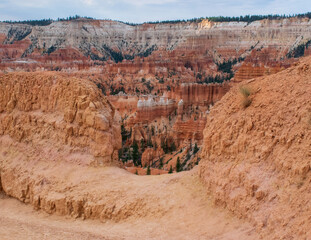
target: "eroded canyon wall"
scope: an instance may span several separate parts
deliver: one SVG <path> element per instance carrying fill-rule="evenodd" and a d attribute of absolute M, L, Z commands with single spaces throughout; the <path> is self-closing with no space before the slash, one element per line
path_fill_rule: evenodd
<path fill-rule="evenodd" d="M 296 61 L 292 58 L 309 53 L 308 45 L 311 38 L 311 21 L 307 18 L 288 18 L 277 20 L 262 20 L 249 23 L 245 22 L 210 22 L 206 20 L 199 22 L 164 23 L 154 24 L 128 25 L 120 22 L 82 19 L 54 22 L 46 26 L 31 26 L 26 24 L 0 23 L 0 56 L 2 69 L 21 67 L 26 68 L 27 64 L 31 67 L 38 66 L 49 69 L 53 67 L 64 68 L 72 68 L 77 70 L 92 66 L 105 66 L 105 71 L 115 74 L 136 74 L 140 73 L 153 75 L 170 71 L 177 72 L 185 72 L 189 70 L 193 77 L 198 71 L 212 77 L 217 72 L 226 75 L 229 71 L 222 72 L 217 64 L 227 60 L 238 60 L 234 64 L 234 71 L 238 72 L 236 77 L 237 81 L 265 74 L 273 73 L 289 66 Z M 305 50 L 297 54 L 297 48 L 301 49 L 302 45 Z"/>

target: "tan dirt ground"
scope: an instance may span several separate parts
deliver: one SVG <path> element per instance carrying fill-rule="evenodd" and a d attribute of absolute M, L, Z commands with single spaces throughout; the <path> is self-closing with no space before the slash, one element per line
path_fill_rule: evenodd
<path fill-rule="evenodd" d="M 145 216 L 132 216 L 118 221 L 110 220 L 84 220 L 81 218 L 76 219 L 69 216 L 58 216 L 54 214 L 50 215 L 42 211 L 36 211 L 29 205 L 25 205 L 17 200 L 3 195 L 0 199 L 0 233 L 1 239 L 92 239 L 192 239 L 224 239 L 228 240 L 243 239 L 258 239 L 257 235 L 253 228 L 247 223 L 236 218 L 226 211 L 219 208 L 215 208 L 205 194 L 195 169 L 191 172 L 168 175 L 154 176 L 137 176 L 129 173 L 124 170 L 112 168 L 97 169 L 94 168 L 86 170 L 92 175 L 102 171 L 103 176 L 109 177 L 114 176 L 110 181 L 109 185 L 113 188 L 119 185 L 119 198 L 124 197 L 122 183 L 128 183 L 136 185 L 138 192 L 143 189 L 151 192 L 153 196 L 159 198 L 149 202 L 149 207 L 156 209 L 160 205 L 159 200 L 166 202 L 169 207 L 163 216 L 155 216 L 148 214 Z M 136 193 L 130 190 L 130 194 L 136 194 Z M 77 176 L 81 173 L 76 171 Z M 164 207 L 160 206 L 160 210 Z"/>

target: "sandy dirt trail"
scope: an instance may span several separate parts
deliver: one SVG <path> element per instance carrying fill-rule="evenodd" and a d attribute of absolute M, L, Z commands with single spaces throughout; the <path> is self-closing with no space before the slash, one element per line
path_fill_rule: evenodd
<path fill-rule="evenodd" d="M 17 200 L 3 195 L 0 200 L 0 233 L 1 239 L 216 239 L 224 239 L 228 240 L 243 239 L 259 239 L 253 228 L 247 223 L 234 217 L 227 211 L 216 207 L 211 204 L 211 200 L 206 195 L 195 170 L 178 174 L 155 176 L 138 176 L 132 175 L 120 169 L 114 168 L 108 168 L 104 170 L 109 176 L 112 172 L 116 179 L 119 178 L 119 186 L 122 185 L 122 181 L 127 177 L 131 180 L 136 178 L 138 190 L 143 186 L 155 196 L 159 197 L 148 203 L 151 207 L 156 209 L 159 205 L 159 201 L 166 201 L 168 206 L 170 206 L 166 212 L 160 216 L 153 216 L 153 214 L 147 214 L 144 216 L 138 216 L 134 215 L 120 220 L 84 220 L 80 218 L 76 219 L 69 216 L 58 216 L 55 214 L 48 214 L 42 211 L 35 211 L 32 206 L 24 204 Z M 159 184 L 164 184 L 167 186 L 162 186 L 162 192 L 158 188 Z M 115 181 L 111 178 L 111 186 L 114 186 Z M 121 199 L 123 194 L 119 192 Z"/>

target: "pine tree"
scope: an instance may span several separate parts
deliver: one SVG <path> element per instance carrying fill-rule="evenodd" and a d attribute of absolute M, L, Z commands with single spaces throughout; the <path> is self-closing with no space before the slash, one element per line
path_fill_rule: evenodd
<path fill-rule="evenodd" d="M 159 166 L 160 170 L 163 166 L 163 157 L 161 157 L 159 161 L 160 161 Z"/>
<path fill-rule="evenodd" d="M 194 153 L 192 154 L 196 154 L 199 150 L 198 145 L 197 147 L 197 143 L 195 143 L 194 149 Z"/>
<path fill-rule="evenodd" d="M 132 156 L 133 158 L 133 162 L 135 166 L 138 166 L 139 164 L 139 157 L 138 146 L 135 140 L 132 146 L 133 148 Z"/>
<path fill-rule="evenodd" d="M 172 142 L 171 146 L 170 147 L 170 151 L 172 152 L 176 151 L 176 147 L 175 142 Z"/>
<path fill-rule="evenodd" d="M 178 172 L 182 171 L 180 162 L 180 158 L 178 156 L 176 164 L 176 172 Z"/>
<path fill-rule="evenodd" d="M 144 139 L 141 139 L 141 150 L 143 153 L 146 147 L 146 145 Z"/>
<path fill-rule="evenodd" d="M 148 165 L 147 172 L 146 174 L 148 175 L 151 175 L 150 165 L 149 167 Z"/>
<path fill-rule="evenodd" d="M 171 165 L 168 173 L 170 174 L 173 173 L 172 165 Z"/>

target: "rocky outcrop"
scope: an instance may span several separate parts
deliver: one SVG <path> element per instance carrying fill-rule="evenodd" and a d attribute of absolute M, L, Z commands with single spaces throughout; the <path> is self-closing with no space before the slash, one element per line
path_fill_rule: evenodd
<path fill-rule="evenodd" d="M 19 73 L 17 74 L 9 74 L 1 76 L 0 83 L 0 135 L 12 137 L 15 141 L 34 145 L 43 146 L 48 143 L 52 145 L 57 149 L 61 149 L 64 145 L 74 149 L 77 148 L 84 149 L 84 152 L 93 156 L 88 164 L 103 164 L 117 162 L 117 152 L 121 144 L 120 128 L 118 116 L 112 106 L 100 92 L 94 84 L 75 78 L 71 78 L 65 75 L 56 75 L 53 73 Z"/>
<path fill-rule="evenodd" d="M 205 184 L 208 191 L 213 195 L 215 204 L 225 207 L 233 212 L 237 216 L 246 218 L 256 226 L 264 239 L 308 239 L 311 233 L 310 217 L 311 213 L 310 193 L 311 173 L 311 117 L 310 95 L 311 91 L 311 58 L 302 60 L 298 65 L 271 76 L 258 78 L 242 82 L 239 86 L 232 88 L 220 101 L 215 104 L 207 118 L 207 123 L 204 132 L 204 142 L 201 156 L 200 175 Z"/>
<path fill-rule="evenodd" d="M 96 168 L 107 165 L 118 165 L 118 150 L 121 146 L 121 135 L 118 114 L 96 86 L 90 82 L 63 74 L 48 73 L 21 73 L 2 75 L 0 79 L 0 174 L 1 186 L 6 194 L 27 203 L 31 203 L 36 209 L 42 209 L 47 212 L 79 217 L 83 214 L 89 217 L 95 215 L 99 218 L 92 207 L 82 210 L 83 197 L 75 194 L 61 194 L 67 191 L 65 186 L 69 175 L 78 169 Z"/>
<path fill-rule="evenodd" d="M 153 97 L 151 95 L 147 100 L 143 99 L 140 99 L 137 103 L 137 114 L 135 120 L 135 122 L 142 123 L 147 123 L 152 121 L 157 118 L 165 117 L 167 118 L 175 109 L 176 111 L 176 104 L 174 100 L 170 99 L 166 99 L 163 97 L 160 98 L 159 101 L 155 101 Z"/>
<path fill-rule="evenodd" d="M 183 107 L 187 107 L 192 105 L 197 106 L 207 106 L 213 104 L 219 100 L 229 91 L 230 87 L 229 83 L 227 82 L 221 84 L 206 84 L 188 83 L 184 83 L 170 91 L 166 95 L 178 101 L 182 101 Z"/>
<path fill-rule="evenodd" d="M 205 116 L 201 118 L 185 120 L 177 119 L 177 120 L 173 126 L 173 129 L 176 141 L 180 143 L 185 140 L 193 140 L 197 141 L 201 143 L 203 139 L 203 131 L 206 125 L 206 118 Z"/>
<path fill-rule="evenodd" d="M 107 97 L 108 99 L 115 108 L 120 114 L 122 118 L 125 118 L 131 115 L 132 114 L 137 112 L 137 103 L 139 99 L 139 97 L 135 96 L 131 96 L 120 94 L 116 95 L 111 95 Z"/>

